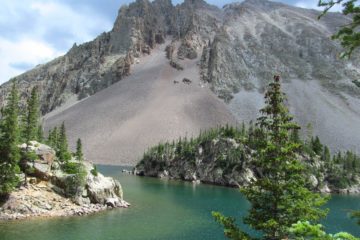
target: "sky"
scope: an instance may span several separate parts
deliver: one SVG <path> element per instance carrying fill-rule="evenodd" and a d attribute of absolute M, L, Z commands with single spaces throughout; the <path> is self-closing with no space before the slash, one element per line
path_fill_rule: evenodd
<path fill-rule="evenodd" d="M 34 67 L 39 64 L 45 63 L 53 59 L 66 53 L 74 43 L 80 44 L 91 40 L 103 32 L 111 30 L 119 9 L 121 5 L 128 4 L 132 0 L 0 0 L 0 84 Z M 279 0 L 285 3 L 305 8 L 317 8 L 317 0 Z M 221 7 L 237 0 L 207 0 L 208 3 Z M 182 3 L 182 0 L 172 0 L 174 4 Z"/>

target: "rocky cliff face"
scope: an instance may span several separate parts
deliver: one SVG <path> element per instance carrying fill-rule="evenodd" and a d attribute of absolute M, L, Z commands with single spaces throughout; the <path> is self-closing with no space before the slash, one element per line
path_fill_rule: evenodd
<path fill-rule="evenodd" d="M 334 149 L 351 149 L 359 152 L 360 132 L 360 89 L 353 81 L 360 78 L 360 55 L 356 52 L 350 62 L 338 58 L 341 48 L 337 42 L 331 41 L 330 36 L 349 20 L 346 16 L 331 12 L 318 22 L 317 17 L 320 13 L 314 10 L 303 9 L 264 0 L 251 0 L 227 5 L 222 9 L 212 6 L 201 0 L 186 0 L 181 4 L 173 6 L 170 0 L 137 0 L 127 6 L 121 7 L 113 28 L 110 32 L 104 33 L 92 41 L 79 46 L 74 45 L 67 54 L 15 78 L 19 84 L 22 100 L 25 100 L 34 86 L 38 86 L 41 93 L 41 107 L 43 114 L 48 113 L 60 106 L 74 103 L 116 83 L 132 74 L 135 66 L 147 55 L 151 55 L 157 45 L 167 43 L 166 54 L 171 65 L 181 72 L 189 59 L 198 69 L 196 79 L 200 76 L 201 86 L 206 85 L 219 97 L 228 103 L 227 107 L 239 122 L 252 120 L 257 117 L 258 111 L 263 104 L 263 94 L 264 88 L 275 73 L 281 75 L 285 82 L 285 90 L 289 98 L 289 107 L 299 123 L 304 127 L 309 123 L 313 124 L 314 133 L 320 136 L 324 142 Z M 11 83 L 5 83 L 0 88 L 0 106 L 4 105 Z M 172 82 L 176 77 L 166 76 Z M 149 94 L 145 91 L 138 99 Z M 103 118 L 112 114 L 102 113 Z"/>
<path fill-rule="evenodd" d="M 26 100 L 32 88 L 36 86 L 40 90 L 41 98 L 41 109 L 44 114 L 50 112 L 70 99 L 82 99 L 112 85 L 131 73 L 131 66 L 135 60 L 145 54 L 151 54 L 151 50 L 158 44 L 163 44 L 167 36 L 183 38 L 191 34 L 200 33 L 204 36 L 207 36 L 209 29 L 207 18 L 211 16 L 213 11 L 220 12 L 217 8 L 211 7 L 202 0 L 187 0 L 181 5 L 174 7 L 170 0 L 158 0 L 151 2 L 147 0 L 138 0 L 129 5 L 121 7 L 113 28 L 110 32 L 104 33 L 92 41 L 78 46 L 74 44 L 67 54 L 43 65 L 38 66 L 32 70 L 14 78 L 18 83 L 22 100 Z M 11 83 L 7 82 L 0 87 L 0 107 L 5 104 Z M 206 15 L 201 15 L 199 11 L 205 11 Z"/>
<path fill-rule="evenodd" d="M 313 125 L 314 133 L 320 136 L 326 144 L 330 145 L 334 150 L 343 149 L 352 149 L 359 152 L 360 130 L 359 126 L 360 122 L 360 89 L 353 81 L 360 78 L 360 56 L 358 51 L 351 60 L 345 60 L 338 58 L 342 50 L 337 42 L 331 40 L 331 36 L 340 27 L 344 25 L 350 20 L 337 13 L 330 13 L 318 21 L 319 11 L 298 8 L 274 2 L 258 0 L 249 0 L 241 3 L 230 4 L 224 7 L 224 15 L 222 28 L 218 30 L 214 38 L 204 50 L 202 54 L 201 69 L 201 75 L 204 82 L 208 82 L 212 90 L 220 97 L 229 103 L 230 108 L 240 121 L 247 121 L 255 119 L 258 115 L 258 111 L 263 105 L 263 96 L 264 89 L 273 74 L 280 74 L 285 83 L 285 91 L 288 96 L 290 109 L 304 129 L 309 122 Z M 346 125 L 345 130 L 341 125 Z"/>
<path fill-rule="evenodd" d="M 279 73 L 286 82 L 298 79 L 305 81 L 317 81 L 328 90 L 338 94 L 343 91 L 351 95 L 359 96 L 360 90 L 351 81 L 360 77 L 359 54 L 355 55 L 352 61 L 339 60 L 339 55 L 341 48 L 337 42 L 332 41 L 330 37 L 339 27 L 347 23 L 348 19 L 337 13 L 331 13 L 318 21 L 319 12 L 312 10 L 302 9 L 288 6 L 280 3 L 258 0 L 249 0 L 239 4 L 229 4 L 224 7 L 224 22 L 211 43 L 204 49 L 202 59 L 203 80 L 209 82 L 213 90 L 226 100 L 230 101 L 234 95 L 242 90 L 251 90 L 262 91 L 269 81 L 274 73 Z"/>

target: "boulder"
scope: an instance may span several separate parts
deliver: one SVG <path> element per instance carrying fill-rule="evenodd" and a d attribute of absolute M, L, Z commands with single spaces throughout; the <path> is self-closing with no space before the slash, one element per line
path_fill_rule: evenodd
<path fill-rule="evenodd" d="M 310 175 L 309 179 L 310 183 L 314 189 L 315 188 L 317 187 L 319 183 L 318 180 L 314 175 Z"/>
<path fill-rule="evenodd" d="M 179 63 L 173 60 L 171 60 L 170 63 L 171 66 L 176 69 L 180 71 L 184 70 L 183 66 Z"/>
<path fill-rule="evenodd" d="M 120 205 L 120 202 L 118 198 L 107 198 L 105 201 L 106 206 L 114 208 Z"/>
<path fill-rule="evenodd" d="M 107 200 L 107 199 L 114 198 L 118 199 L 119 201 L 123 199 L 123 195 L 122 188 L 119 182 L 109 177 L 105 177 L 101 174 L 99 172 L 97 176 L 90 174 L 87 176 L 86 185 L 87 193 L 91 203 L 95 203 L 106 204 Z"/>

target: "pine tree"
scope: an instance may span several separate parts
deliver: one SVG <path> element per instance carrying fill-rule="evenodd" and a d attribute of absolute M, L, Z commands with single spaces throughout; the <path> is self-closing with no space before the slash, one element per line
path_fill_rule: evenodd
<path fill-rule="evenodd" d="M 47 142 L 49 146 L 51 146 L 56 152 L 58 148 L 59 143 L 58 145 L 59 135 L 58 129 L 59 128 L 55 127 L 51 130 L 49 130 Z"/>
<path fill-rule="evenodd" d="M 331 156 L 330 151 L 328 147 L 329 146 L 324 146 L 324 150 L 321 158 L 322 160 L 323 161 L 327 163 L 329 163 L 331 159 Z"/>
<path fill-rule="evenodd" d="M 317 135 L 315 139 L 313 138 L 312 137 L 311 142 L 312 148 L 315 153 L 315 154 L 320 155 L 322 154 L 323 149 L 323 145 L 322 145 L 318 136 Z"/>
<path fill-rule="evenodd" d="M 288 230 L 291 225 L 301 220 L 316 221 L 321 217 L 325 216 L 326 212 L 318 208 L 327 201 L 318 194 L 312 193 L 307 187 L 307 183 L 304 166 L 297 160 L 295 152 L 301 145 L 290 140 L 290 132 L 295 129 L 299 129 L 298 125 L 292 122 L 293 117 L 288 113 L 288 109 L 285 105 L 285 96 L 281 91 L 280 79 L 276 75 L 273 82 L 269 84 L 269 89 L 265 95 L 265 101 L 266 105 L 261 111 L 262 115 L 258 120 L 257 125 L 263 129 L 266 134 L 266 146 L 258 150 L 259 155 L 255 162 L 256 167 L 262 172 L 257 179 L 252 182 L 241 190 L 251 204 L 248 216 L 244 218 L 244 222 L 254 229 L 260 231 L 264 234 L 263 239 L 272 240 L 286 239 L 288 235 Z M 231 218 L 227 218 L 215 213 L 214 218 L 225 226 L 225 234 L 232 239 L 251 239 L 251 237 L 237 228 L 233 228 L 234 224 Z M 243 238 L 236 238 L 239 236 Z"/>
<path fill-rule="evenodd" d="M 80 137 L 77 141 L 76 150 L 76 157 L 78 161 L 82 161 L 83 159 L 82 144 Z"/>
<path fill-rule="evenodd" d="M 39 142 L 43 142 L 44 140 L 44 134 L 42 125 L 38 125 L 37 132 L 37 141 Z"/>
<path fill-rule="evenodd" d="M 32 140 L 37 140 L 38 138 L 39 118 L 39 101 L 38 96 L 37 89 L 36 87 L 32 89 L 30 98 L 28 99 L 27 106 L 26 120 L 24 137 L 27 144 Z"/>
<path fill-rule="evenodd" d="M 338 32 L 331 37 L 334 39 L 340 40 L 341 45 L 344 47 L 345 51 L 340 56 L 346 58 L 350 58 L 354 50 L 360 47 L 360 32 L 359 28 L 360 24 L 360 7 L 356 0 L 319 0 L 318 5 L 320 7 L 324 7 L 324 12 L 318 17 L 320 18 L 327 13 L 330 9 L 336 5 L 341 4 L 343 8 L 342 9 L 342 13 L 353 19 L 349 23 L 342 26 Z"/>
<path fill-rule="evenodd" d="M 293 129 L 291 132 L 290 137 L 291 141 L 295 143 L 301 143 L 301 141 L 299 133 L 299 129 Z"/>
<path fill-rule="evenodd" d="M 71 157 L 69 152 L 68 149 L 68 145 L 66 133 L 65 123 L 63 122 L 61 126 L 60 131 L 58 142 L 58 150 L 57 154 L 58 158 L 62 161 L 65 161 L 70 160 Z"/>
<path fill-rule="evenodd" d="M 18 162 L 20 158 L 20 152 L 18 147 L 20 135 L 19 128 L 18 120 L 19 110 L 19 100 L 18 91 L 15 83 L 14 82 L 11 92 L 9 96 L 7 105 L 2 112 L 1 128 L 0 145 L 0 195 L 6 195 L 12 191 L 18 182 L 18 178 L 15 174 L 19 171 Z"/>

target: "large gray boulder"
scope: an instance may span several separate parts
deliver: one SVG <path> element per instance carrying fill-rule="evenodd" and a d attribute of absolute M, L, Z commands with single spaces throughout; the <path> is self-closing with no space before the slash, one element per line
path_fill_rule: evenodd
<path fill-rule="evenodd" d="M 88 175 L 85 188 L 86 188 L 88 197 L 92 203 L 97 203 L 104 204 L 108 205 L 112 207 L 126 207 L 129 205 L 123 201 L 123 193 L 122 188 L 119 182 L 112 178 L 108 177 L 104 177 L 102 174 L 98 173 L 97 176 L 91 175 L 93 174 Z"/>
<path fill-rule="evenodd" d="M 52 171 L 51 170 L 53 165 L 56 158 L 56 154 L 54 150 L 50 147 L 44 144 L 42 144 L 36 141 L 30 141 L 29 144 L 23 143 L 25 144 L 20 145 L 20 147 L 21 151 L 26 152 L 30 152 L 34 153 L 37 158 L 36 159 L 32 161 L 33 160 L 24 159 L 23 163 L 23 167 L 27 168 L 28 169 L 33 169 L 33 171 L 32 175 L 42 180 L 49 180 L 53 175 Z"/>

